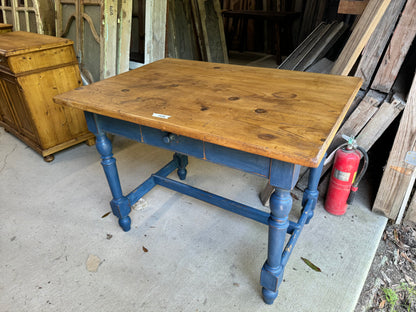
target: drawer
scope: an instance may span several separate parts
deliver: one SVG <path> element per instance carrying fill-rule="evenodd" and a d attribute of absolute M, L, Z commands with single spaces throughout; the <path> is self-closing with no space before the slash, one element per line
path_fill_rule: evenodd
<path fill-rule="evenodd" d="M 271 161 L 270 158 L 241 151 L 209 143 L 205 143 L 205 150 L 206 160 L 215 163 L 223 165 L 250 173 L 259 175 L 268 178 L 270 171 L 270 165 Z"/>
<path fill-rule="evenodd" d="M 141 130 L 143 143 L 167 149 L 181 153 L 199 158 L 203 158 L 204 155 L 203 150 L 203 142 L 199 140 L 177 135 L 156 129 L 144 126 L 141 126 Z"/>

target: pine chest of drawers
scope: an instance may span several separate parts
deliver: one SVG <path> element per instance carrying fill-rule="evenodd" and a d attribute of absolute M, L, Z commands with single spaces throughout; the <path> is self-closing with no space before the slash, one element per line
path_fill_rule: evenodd
<path fill-rule="evenodd" d="M 76 88 L 81 85 L 80 73 L 74 51 L 73 44 L 71 40 L 21 31 L 5 33 L 0 35 L 0 126 L 20 139 L 43 156 L 46 161 L 53 161 L 53 153 L 84 141 L 91 144 L 94 142 L 94 136 L 88 131 L 83 111 L 62 106 L 53 102 L 52 98 L 56 95 Z"/>

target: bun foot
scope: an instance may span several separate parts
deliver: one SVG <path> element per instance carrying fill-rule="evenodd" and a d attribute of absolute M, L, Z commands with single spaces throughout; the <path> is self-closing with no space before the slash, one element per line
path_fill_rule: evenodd
<path fill-rule="evenodd" d="M 51 155 L 44 156 L 43 158 L 45 162 L 52 162 L 54 159 L 54 155 L 51 154 Z"/>

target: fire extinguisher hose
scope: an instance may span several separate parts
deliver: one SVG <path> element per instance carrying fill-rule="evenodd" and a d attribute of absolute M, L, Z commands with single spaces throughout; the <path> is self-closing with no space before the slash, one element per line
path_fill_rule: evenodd
<path fill-rule="evenodd" d="M 351 187 L 351 189 L 347 202 L 348 205 L 352 204 L 355 198 L 356 193 L 358 189 L 358 185 L 366 171 L 368 167 L 368 164 L 369 160 L 367 152 L 362 147 L 358 146 L 356 146 L 356 150 L 357 149 L 360 151 L 364 158 L 364 160 L 362 168 Z"/>

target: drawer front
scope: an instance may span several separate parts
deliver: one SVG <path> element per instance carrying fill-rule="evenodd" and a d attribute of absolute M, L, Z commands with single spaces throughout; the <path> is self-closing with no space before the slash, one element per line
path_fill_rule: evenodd
<path fill-rule="evenodd" d="M 141 126 L 141 128 L 143 143 L 175 151 L 181 153 L 199 158 L 203 158 L 204 155 L 203 150 L 203 141 L 197 140 L 191 138 L 180 136 L 149 127 Z"/>
<path fill-rule="evenodd" d="M 270 158 L 265 157 L 229 148 L 209 143 L 205 143 L 205 152 L 207 160 L 215 163 L 225 165 L 229 167 L 244 171 L 252 174 L 256 174 L 268 178 L 270 170 Z"/>

